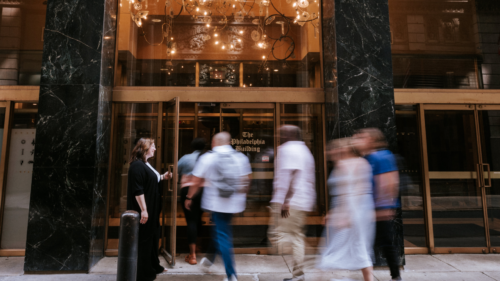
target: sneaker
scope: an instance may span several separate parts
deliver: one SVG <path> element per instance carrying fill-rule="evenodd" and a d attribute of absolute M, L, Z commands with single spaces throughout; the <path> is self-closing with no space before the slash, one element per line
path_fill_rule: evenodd
<path fill-rule="evenodd" d="M 208 259 L 204 257 L 200 262 L 205 273 L 210 273 L 211 271 L 211 267 L 213 264 Z"/>
<path fill-rule="evenodd" d="M 284 281 L 305 281 L 305 275 L 302 275 L 297 277 L 291 278 L 286 278 L 282 280 Z"/>
<path fill-rule="evenodd" d="M 224 280 L 225 281 L 238 281 L 236 277 L 233 275 L 232 275 L 230 280 L 226 277 Z"/>
<path fill-rule="evenodd" d="M 403 281 L 402 277 L 401 276 L 394 279 L 389 280 L 391 281 Z"/>

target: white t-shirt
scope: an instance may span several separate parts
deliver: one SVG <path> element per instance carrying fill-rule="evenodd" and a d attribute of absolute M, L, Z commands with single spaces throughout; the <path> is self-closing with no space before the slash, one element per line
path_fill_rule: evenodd
<path fill-rule="evenodd" d="M 239 168 L 242 177 L 249 176 L 252 172 L 248 158 L 244 154 L 237 152 L 229 145 L 225 145 L 223 146 L 217 146 L 213 148 L 213 152 L 203 154 L 198 160 L 192 174 L 197 177 L 205 179 L 202 201 L 201 205 L 202 209 L 214 212 L 225 213 L 239 213 L 245 211 L 246 201 L 246 193 L 235 193 L 228 198 L 223 198 L 219 196 L 219 192 L 217 188 L 213 186 L 212 182 L 217 180 L 216 163 L 218 153 L 232 153 L 237 160 Z"/>
<path fill-rule="evenodd" d="M 308 212 L 313 211 L 316 199 L 315 180 L 315 162 L 312 154 L 303 141 L 289 141 L 278 147 L 277 152 L 277 157 L 275 161 L 275 172 L 273 198 L 270 202 L 284 204 L 287 194 L 291 192 L 291 197 L 289 200 L 290 208 Z"/>

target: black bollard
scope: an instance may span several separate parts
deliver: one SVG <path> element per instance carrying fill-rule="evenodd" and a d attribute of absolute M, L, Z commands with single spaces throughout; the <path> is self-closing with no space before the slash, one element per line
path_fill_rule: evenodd
<path fill-rule="evenodd" d="M 135 281 L 137 272 L 138 250 L 138 244 L 139 228 L 140 216 L 138 212 L 128 210 L 123 213 L 120 221 L 119 244 L 118 256 L 117 275 L 117 281 Z"/>

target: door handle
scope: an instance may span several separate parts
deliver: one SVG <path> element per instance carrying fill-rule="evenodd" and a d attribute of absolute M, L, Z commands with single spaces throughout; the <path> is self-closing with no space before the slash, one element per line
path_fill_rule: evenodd
<path fill-rule="evenodd" d="M 486 164 L 482 164 L 482 165 L 487 167 L 488 177 L 488 184 L 487 186 L 485 181 L 482 183 L 484 183 L 484 187 L 488 187 L 487 188 L 492 186 L 492 182 L 491 175 L 490 165 L 485 163 Z M 484 167 L 483 169 L 483 175 L 484 173 Z"/>
<path fill-rule="evenodd" d="M 169 165 L 168 168 L 169 173 L 170 171 L 171 177 L 168 181 L 168 191 L 172 192 L 173 190 L 172 186 L 174 185 L 173 180 L 173 165 Z"/>

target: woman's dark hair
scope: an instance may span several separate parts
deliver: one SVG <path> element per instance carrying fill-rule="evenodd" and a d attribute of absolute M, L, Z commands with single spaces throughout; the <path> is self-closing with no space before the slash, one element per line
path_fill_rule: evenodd
<path fill-rule="evenodd" d="M 201 151 L 205 149 L 206 143 L 205 139 L 203 138 L 195 138 L 191 143 L 191 148 L 196 151 L 196 150 L 200 150 Z"/>
<path fill-rule="evenodd" d="M 150 138 L 142 138 L 137 141 L 137 142 L 133 150 L 132 150 L 130 162 L 131 164 L 132 162 L 140 159 L 144 162 L 146 162 L 146 155 L 151 146 L 154 144 L 154 140 Z"/>

